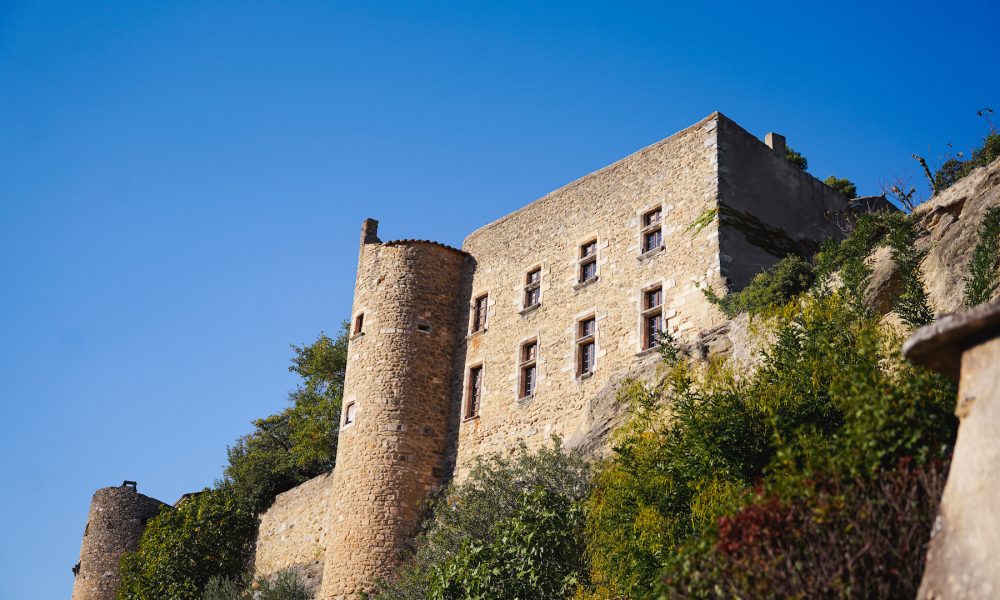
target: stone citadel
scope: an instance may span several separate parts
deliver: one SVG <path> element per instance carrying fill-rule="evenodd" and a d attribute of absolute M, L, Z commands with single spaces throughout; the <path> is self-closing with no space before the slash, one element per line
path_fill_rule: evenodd
<path fill-rule="evenodd" d="M 469 234 L 459 250 L 427 240 L 380 241 L 377 221 L 367 219 L 362 226 L 336 469 L 282 494 L 261 518 L 254 567 L 261 576 L 292 568 L 307 578 L 322 599 L 347 599 L 392 571 L 398 554 L 418 525 L 420 501 L 451 479 L 462 477 L 478 457 L 523 443 L 534 448 L 558 435 L 569 444 L 601 453 L 623 409 L 614 402 L 614 385 L 625 376 L 652 377 L 657 361 L 657 340 L 663 330 L 686 342 L 726 320 L 701 289 L 737 290 L 788 253 L 811 255 L 823 240 L 843 235 L 829 215 L 886 205 L 883 198 L 854 203 L 785 159 L 785 138 L 768 133 L 764 143 L 718 112 L 694 125 L 545 196 Z M 117 556 L 136 544 L 129 535 L 97 548 L 88 539 L 114 525 L 91 510 L 73 600 L 114 598 Z M 93 588 L 93 577 L 107 579 L 108 586 Z M 104 503 L 101 489 L 93 504 Z"/>

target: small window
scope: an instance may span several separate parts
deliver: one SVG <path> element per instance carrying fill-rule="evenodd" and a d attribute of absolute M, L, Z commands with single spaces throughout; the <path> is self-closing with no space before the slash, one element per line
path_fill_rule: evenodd
<path fill-rule="evenodd" d="M 644 214 L 642 219 L 641 240 L 641 250 L 643 254 L 656 250 L 662 247 L 663 243 L 662 234 L 662 208 L 656 208 Z"/>
<path fill-rule="evenodd" d="M 533 340 L 522 344 L 520 352 L 520 373 L 519 398 L 526 398 L 534 395 L 537 384 L 537 359 L 538 347 L 537 340 Z"/>
<path fill-rule="evenodd" d="M 577 329 L 577 376 L 591 375 L 595 369 L 596 353 L 595 337 L 596 331 L 596 320 L 593 316 L 592 317 L 579 321 Z"/>
<path fill-rule="evenodd" d="M 472 333 L 474 333 L 485 330 L 486 326 L 488 302 L 488 295 L 485 294 L 475 299 L 473 308 Z"/>
<path fill-rule="evenodd" d="M 353 333 L 355 335 L 361 334 L 363 331 L 364 317 L 364 313 L 362 312 L 355 317 Z"/>
<path fill-rule="evenodd" d="M 541 268 L 537 268 L 528 272 L 526 276 L 524 292 L 524 308 L 530 308 L 539 305 L 541 293 L 540 287 L 541 279 Z"/>
<path fill-rule="evenodd" d="M 481 366 L 472 367 L 469 372 L 465 418 L 470 419 L 478 416 L 481 404 L 482 392 L 482 381 L 483 367 Z"/>
<path fill-rule="evenodd" d="M 343 428 L 351 425 L 355 422 L 356 416 L 356 406 L 355 402 L 351 401 L 346 404 L 344 411 L 344 419 Z"/>
<path fill-rule="evenodd" d="M 655 347 L 659 342 L 660 335 L 664 328 L 662 307 L 663 303 L 663 295 L 661 285 L 643 292 L 641 320 L 642 326 L 642 349 L 647 350 Z"/>
<path fill-rule="evenodd" d="M 580 246 L 579 265 L 579 282 L 581 283 L 589 281 L 597 277 L 597 240 L 593 240 Z"/>

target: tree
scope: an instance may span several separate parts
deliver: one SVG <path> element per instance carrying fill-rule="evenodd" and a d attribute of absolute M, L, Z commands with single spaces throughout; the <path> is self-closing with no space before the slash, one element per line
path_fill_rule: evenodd
<path fill-rule="evenodd" d="M 242 437 L 228 450 L 229 464 L 225 470 L 225 479 L 232 485 L 251 512 L 257 513 L 267 509 L 276 495 L 333 468 L 336 455 L 337 438 L 347 354 L 348 328 L 346 321 L 335 341 L 322 333 L 311 345 L 291 346 L 295 353 L 289 370 L 301 376 L 303 383 L 289 394 L 290 406 L 282 412 L 254 421 L 254 431 Z"/>
<path fill-rule="evenodd" d="M 857 192 L 856 185 L 848 179 L 844 178 L 839 178 L 834 175 L 831 175 L 824 180 L 825 184 L 839 192 L 848 199 L 852 199 L 857 197 Z"/>
<path fill-rule="evenodd" d="M 785 155 L 786 159 L 794 164 L 804 171 L 808 170 L 808 160 L 800 153 L 791 148 L 786 146 Z"/>

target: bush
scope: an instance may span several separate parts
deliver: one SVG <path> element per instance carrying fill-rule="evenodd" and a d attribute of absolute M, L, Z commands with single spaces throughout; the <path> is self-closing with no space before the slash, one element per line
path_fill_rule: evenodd
<path fill-rule="evenodd" d="M 998 287 L 998 269 L 1000 269 L 1000 207 L 990 207 L 986 212 L 978 233 L 978 241 L 969 264 L 969 272 L 965 280 L 965 306 L 969 308 L 990 300 Z"/>
<path fill-rule="evenodd" d="M 844 178 L 838 178 L 834 175 L 831 175 L 824 180 L 826 185 L 841 193 L 846 199 L 852 199 L 857 197 L 857 189 L 855 184 L 848 179 Z"/>
<path fill-rule="evenodd" d="M 880 474 L 908 456 L 917 466 L 948 456 L 956 427 L 953 409 L 955 386 L 937 374 L 909 365 L 898 355 L 899 339 L 868 313 L 859 313 L 838 291 L 816 296 L 805 296 L 774 319 L 778 338 L 755 374 L 741 379 L 717 364 L 698 374 L 682 363 L 673 368 L 665 384 L 658 387 L 633 383 L 623 388 L 624 397 L 636 405 L 635 416 L 620 435 L 612 459 L 596 474 L 594 490 L 587 504 L 587 539 L 593 598 L 637 597 L 648 592 L 657 581 L 711 571 L 718 558 L 708 541 L 718 536 L 718 518 L 738 513 L 739 507 L 753 501 L 753 488 L 760 485 L 764 496 L 797 503 L 798 491 L 816 482 L 879 481 Z"/>
<path fill-rule="evenodd" d="M 209 580 L 214 577 L 237 577 L 245 570 L 256 532 L 257 520 L 254 514 L 247 512 L 229 486 L 204 491 L 185 500 L 174 509 L 165 506 L 158 515 L 149 521 L 141 538 L 139 550 L 122 558 L 120 572 L 121 580 L 117 596 L 118 600 L 195 600 Z"/>
<path fill-rule="evenodd" d="M 785 157 L 787 160 L 791 162 L 805 172 L 808 168 L 808 160 L 800 153 L 786 146 Z"/>
<path fill-rule="evenodd" d="M 285 571 L 277 574 L 273 579 L 258 578 L 252 583 L 252 577 L 248 575 L 233 579 L 216 577 L 209 581 L 200 600 L 312 600 L 312 593 L 293 572 Z"/>
<path fill-rule="evenodd" d="M 773 266 L 755 276 L 743 290 L 720 297 L 711 289 L 702 290 L 708 300 L 719 307 L 729 319 L 743 312 L 755 315 L 763 313 L 770 309 L 782 306 L 795 296 L 810 288 L 815 280 L 814 268 L 809 262 L 796 255 L 791 255 L 782 259 Z"/>
<path fill-rule="evenodd" d="M 379 599 L 410 600 L 465 598 L 558 598 L 576 586 L 582 564 L 582 515 L 579 503 L 589 491 L 589 466 L 578 451 L 566 451 L 556 438 L 553 445 L 531 453 L 522 445 L 509 455 L 494 455 L 478 460 L 464 480 L 451 486 L 431 507 L 424 533 L 418 537 L 412 557 L 393 581 L 381 582 L 374 595 Z"/>
<path fill-rule="evenodd" d="M 733 514 L 719 519 L 716 539 L 708 543 L 694 544 L 672 557 L 655 589 L 660 598 L 833 598 L 908 599 L 916 596 L 923 570 L 927 543 L 947 474 L 946 463 L 932 462 L 919 467 L 903 460 L 897 467 L 880 471 L 873 480 L 859 477 L 849 481 L 829 480 L 808 485 L 793 499 L 757 494 L 752 502 Z"/>
<path fill-rule="evenodd" d="M 973 149 L 969 161 L 956 157 L 951 158 L 943 163 L 934 176 L 933 181 L 935 192 L 939 192 L 950 187 L 979 167 L 987 165 L 1000 157 L 1000 134 L 991 131 L 984 139 L 981 146 Z"/>

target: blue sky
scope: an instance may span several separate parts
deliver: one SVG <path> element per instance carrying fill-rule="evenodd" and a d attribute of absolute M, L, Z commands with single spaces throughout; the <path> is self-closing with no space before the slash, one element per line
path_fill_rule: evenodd
<path fill-rule="evenodd" d="M 280 410 L 296 380 L 287 371 L 291 343 L 310 342 L 320 331 L 335 332 L 350 310 L 360 223 L 366 216 L 380 219 L 382 238 L 428 238 L 459 246 L 466 232 L 720 109 L 759 137 L 773 129 L 809 158 L 812 174 L 850 177 L 864 193 L 878 193 L 880 181 L 907 174 L 920 184 L 913 152 L 937 162 L 949 149 L 968 150 L 987 130 L 976 110 L 1000 104 L 995 62 L 1000 50 L 1000 6 L 994 2 L 906 3 L 634 3 L 242 2 L 0 2 L 0 396 L 4 417 L 0 461 L 5 476 L 0 497 L 0 598 L 68 598 L 90 497 L 96 488 L 135 478 L 141 491 L 167 501 L 210 484 L 221 472 L 227 444 L 250 429 L 250 420 Z"/>

